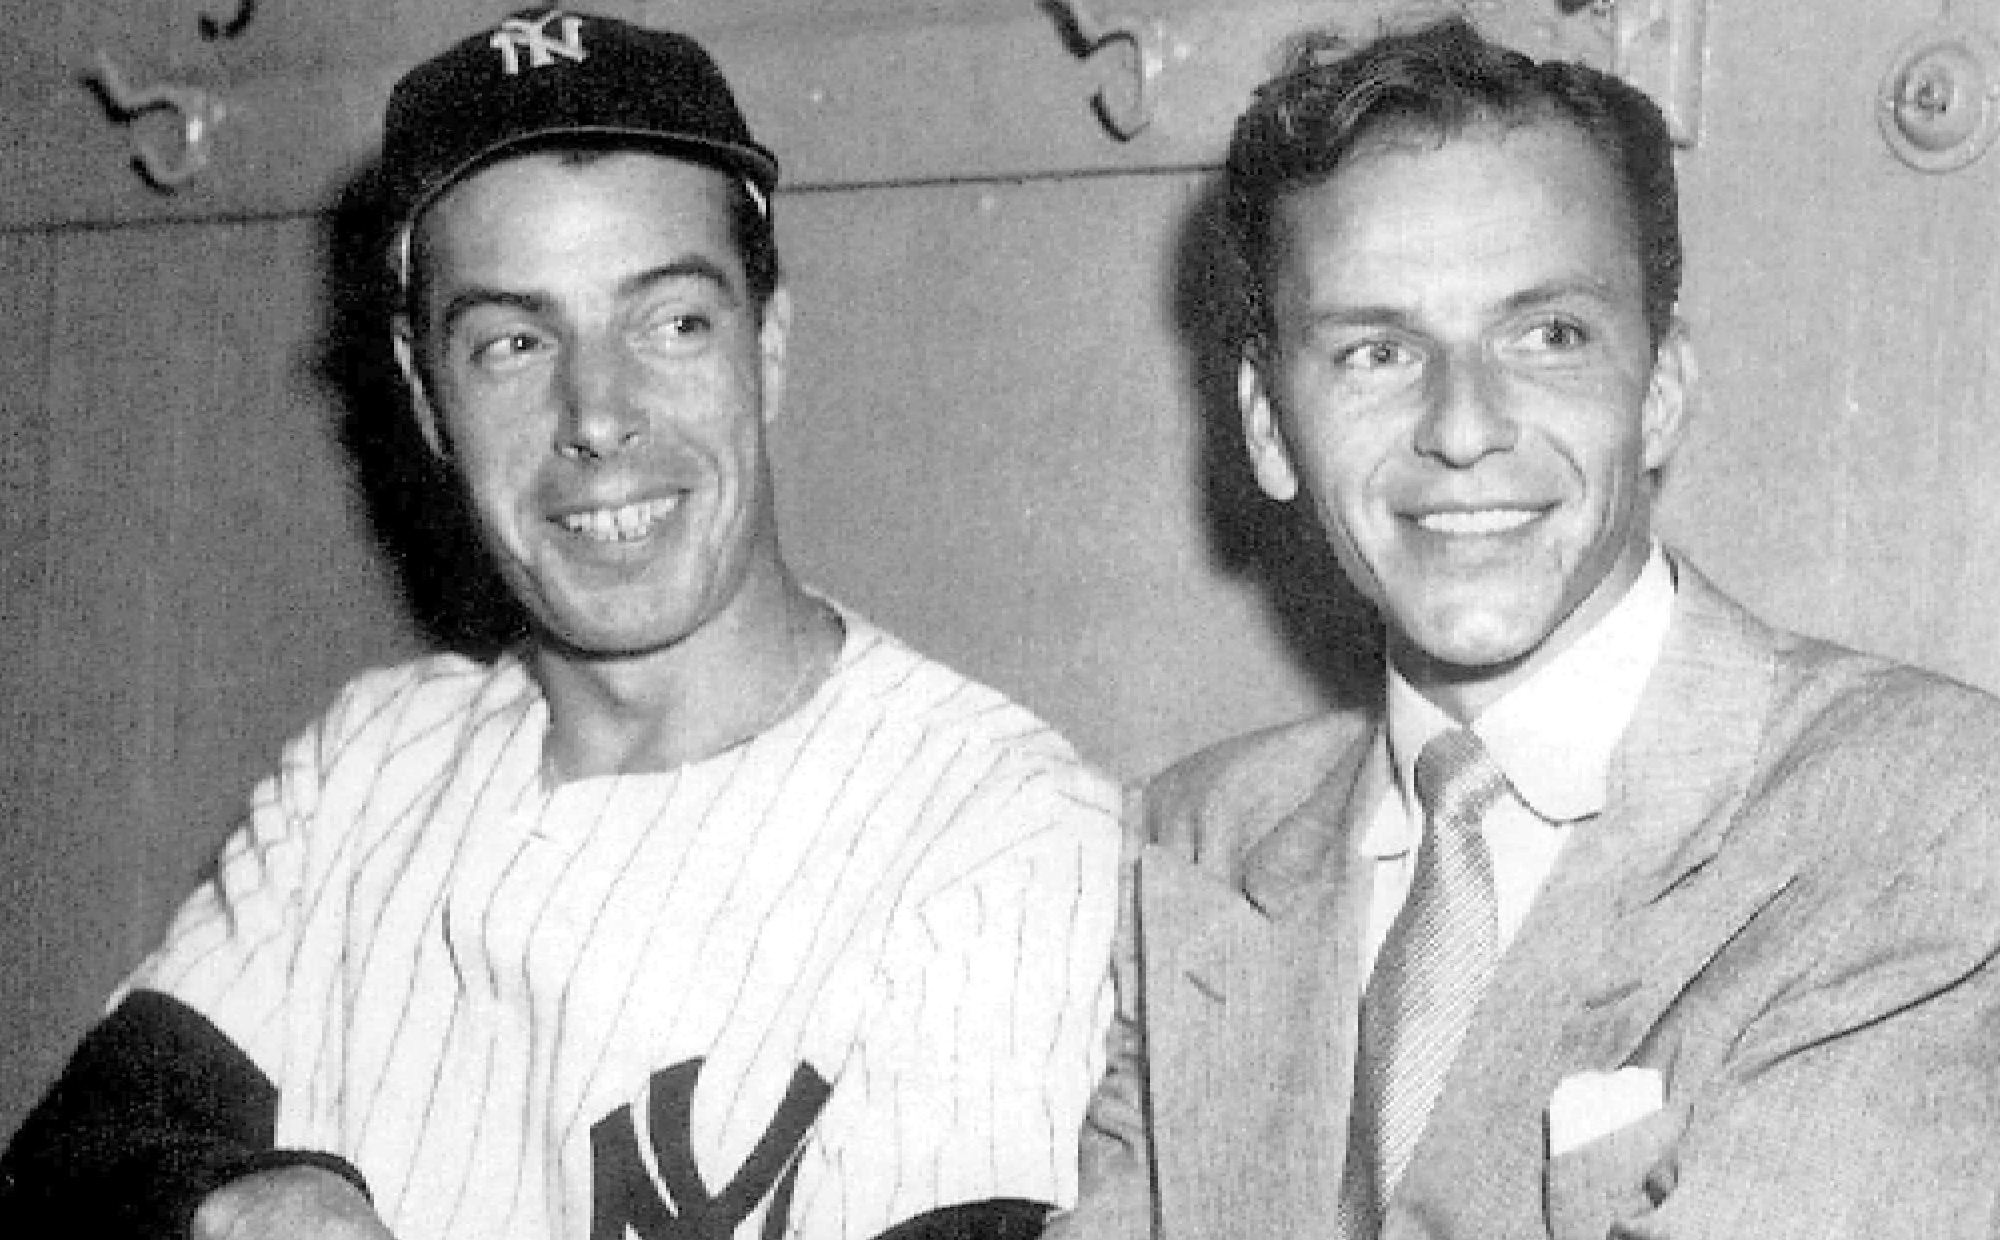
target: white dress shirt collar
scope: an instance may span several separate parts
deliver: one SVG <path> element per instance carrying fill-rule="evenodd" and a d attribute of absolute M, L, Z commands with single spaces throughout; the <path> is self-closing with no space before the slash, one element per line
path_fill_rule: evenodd
<path fill-rule="evenodd" d="M 1635 583 L 1597 625 L 1543 669 L 1488 707 L 1470 724 L 1525 805 L 1546 822 L 1560 825 L 1599 813 L 1606 802 L 1610 757 L 1631 719 L 1662 650 L 1672 618 L 1675 588 L 1671 566 L 1657 542 Z M 1401 854 L 1413 847 L 1421 819 L 1414 793 L 1414 765 L 1425 743 L 1455 723 L 1391 666 L 1387 690 L 1387 741 L 1406 813 L 1378 816 L 1361 844 L 1362 852 L 1379 858 Z"/>

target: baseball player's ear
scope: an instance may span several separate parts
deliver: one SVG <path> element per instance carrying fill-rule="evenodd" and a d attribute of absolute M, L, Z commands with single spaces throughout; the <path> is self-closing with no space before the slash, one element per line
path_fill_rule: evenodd
<path fill-rule="evenodd" d="M 407 315 L 399 313 L 392 319 L 392 343 L 398 366 L 409 392 L 413 410 L 425 440 L 434 455 L 441 461 L 449 459 L 446 441 L 434 406 L 429 396 L 417 358 L 412 328 Z"/>
<path fill-rule="evenodd" d="M 762 416 L 766 425 L 775 421 L 783 407 L 788 373 L 787 364 L 788 347 L 792 316 L 792 307 L 787 288 L 781 282 L 772 292 L 763 310 L 759 331 L 762 390 Z"/>
<path fill-rule="evenodd" d="M 1036 1240 L 1054 1207 L 1045 1203 L 1017 1198 L 994 1198 L 937 1208 L 900 1223 L 879 1235 L 875 1240 Z"/>

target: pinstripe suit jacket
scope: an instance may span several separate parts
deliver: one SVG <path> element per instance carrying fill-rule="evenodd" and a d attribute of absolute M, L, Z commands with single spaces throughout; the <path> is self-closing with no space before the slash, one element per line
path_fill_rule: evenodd
<path fill-rule="evenodd" d="M 1766 628 L 1678 561 L 1681 586 L 1668 646 L 1614 758 L 1606 811 L 1578 827 L 1498 970 L 1387 1220 L 1383 1240 L 1646 1237 L 1763 1240 L 1986 1240 L 2000 1231 L 2000 702 L 1935 676 Z M 1114 1060 L 1085 1132 L 1085 1198 L 1057 1230 L 1070 1237 L 1330 1237 L 1344 1163 L 1367 874 L 1349 842 L 1388 781 L 1374 713 L 1357 711 L 1244 737 L 1184 761 L 1149 788 L 1129 893 Z M 1551 1160 L 1544 1131 L 1550 1094 L 1565 1075 L 1637 1065 L 1658 1070 L 1668 1083 L 1665 1108 Z"/>

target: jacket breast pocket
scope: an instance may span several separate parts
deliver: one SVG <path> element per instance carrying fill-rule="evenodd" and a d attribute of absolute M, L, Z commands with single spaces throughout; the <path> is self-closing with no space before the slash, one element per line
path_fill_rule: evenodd
<path fill-rule="evenodd" d="M 1659 1205 L 1675 1186 L 1678 1143 L 1688 1120 L 1685 1105 L 1671 1103 L 1648 1115 L 1549 1159 L 1545 1167 L 1544 1202 L 1550 1233 L 1554 1240 L 1604 1240 L 1615 1222 L 1641 1217 Z"/>

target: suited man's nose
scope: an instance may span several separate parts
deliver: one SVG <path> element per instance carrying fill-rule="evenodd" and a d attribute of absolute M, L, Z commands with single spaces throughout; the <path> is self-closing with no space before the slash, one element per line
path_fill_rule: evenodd
<path fill-rule="evenodd" d="M 1468 468 L 1487 455 L 1514 447 L 1519 429 L 1506 410 L 1497 379 L 1483 365 L 1459 364 L 1445 366 L 1426 394 L 1428 406 L 1416 433 L 1416 451 L 1454 468 Z"/>

